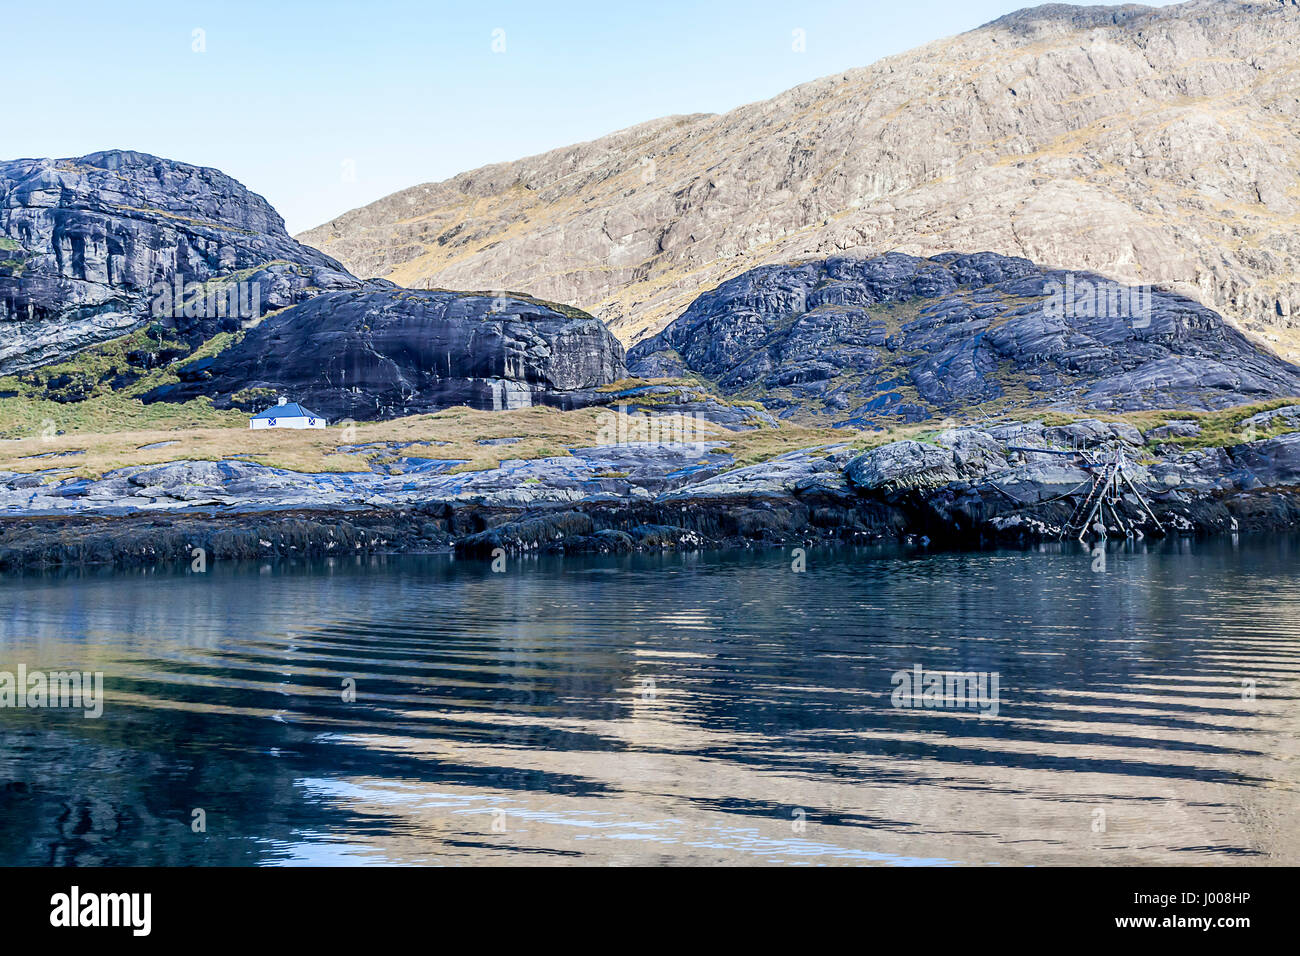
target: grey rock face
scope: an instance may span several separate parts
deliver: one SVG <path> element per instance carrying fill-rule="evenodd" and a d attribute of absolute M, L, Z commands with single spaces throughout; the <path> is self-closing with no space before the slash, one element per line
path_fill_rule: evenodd
<path fill-rule="evenodd" d="M 182 400 L 205 394 L 227 408 L 241 389 L 264 388 L 291 393 L 306 406 L 328 418 L 372 419 L 424 413 L 460 404 L 489 411 L 543 404 L 569 409 L 603 400 L 594 390 L 626 376 L 622 346 L 598 319 L 516 296 L 405 290 L 366 290 L 325 293 L 264 320 L 236 345 L 213 358 L 181 369 L 182 383 L 146 394 L 145 401 Z"/>
<path fill-rule="evenodd" d="M 843 494 L 848 491 L 843 474 L 843 462 L 848 457 L 841 445 L 827 448 L 805 449 L 789 453 L 755 465 L 729 469 L 716 474 L 700 474 L 661 495 L 661 499 L 668 502 L 738 498 L 776 498 L 816 491 L 833 494 Z"/>
<path fill-rule="evenodd" d="M 893 253 L 872 259 L 840 257 L 794 265 L 758 267 L 702 295 L 663 332 L 629 350 L 629 367 L 634 374 L 649 375 L 676 368 L 710 378 L 722 392 L 757 399 L 780 416 L 858 424 L 891 418 L 905 421 L 1029 406 L 1122 411 L 1166 407 L 1217 408 L 1270 397 L 1300 394 L 1300 370 L 1246 339 L 1212 311 L 1183 296 L 1165 291 L 1124 290 L 1096 275 L 1045 270 L 1026 260 L 986 253 L 919 258 Z"/>
<path fill-rule="evenodd" d="M 482 288 L 500 284 L 579 305 L 607 320 L 626 343 L 654 334 L 682 312 L 699 291 L 762 264 L 845 254 L 872 256 L 886 250 L 929 256 L 949 249 L 987 249 L 1041 263 L 1170 287 L 1218 310 L 1242 329 L 1264 336 L 1285 358 L 1300 359 L 1300 232 L 1294 227 L 1300 178 L 1300 19 L 1292 2 L 1197 0 L 1168 7 L 1042 5 L 863 68 L 829 76 L 720 115 L 672 116 L 584 143 L 404 190 L 309 231 L 301 237 L 365 276 L 386 276 L 406 285 Z"/>
<path fill-rule="evenodd" d="M 1108 422 L 1086 419 L 1064 425 L 1041 428 L 1042 441 L 1053 447 L 1072 448 L 1090 448 L 1119 442 L 1135 447 L 1144 445 L 1144 438 L 1135 426 L 1122 422 Z M 1024 426 L 1025 435 L 1035 436 L 1039 430 L 1032 426 Z"/>
<path fill-rule="evenodd" d="M 887 494 L 906 489 L 933 487 L 957 480 L 958 475 L 954 453 L 947 449 L 912 441 L 903 441 L 888 444 L 851 460 L 845 469 L 845 474 L 851 484 L 866 491 L 876 491 Z"/>
<path fill-rule="evenodd" d="M 263 311 L 296 303 L 322 289 L 358 288 L 362 285 L 336 261 L 288 237 L 281 219 L 265 200 L 218 171 L 128 151 L 112 150 L 73 159 L 28 159 L 0 162 L 0 375 L 67 358 L 84 347 L 124 334 L 150 320 L 158 284 L 202 283 L 236 274 L 247 286 L 249 305 L 255 288 Z M 238 327 L 238 317 L 171 314 L 158 322 L 197 343 L 217 332 Z"/>
<path fill-rule="evenodd" d="M 461 404 L 483 409 L 514 408 L 543 403 L 569 408 L 601 400 L 593 390 L 625 375 L 622 347 L 599 321 L 582 312 L 516 295 L 400 290 L 384 279 L 361 282 L 328 257 L 289 238 L 280 218 L 265 201 L 220 172 L 133 152 L 111 151 L 71 160 L 19 160 L 0 164 L 0 375 L 68 358 L 78 351 L 151 322 L 190 350 L 217 333 L 251 324 L 242 320 L 264 316 L 233 349 L 183 366 L 180 383 L 155 389 L 144 400 L 181 400 L 209 394 L 226 407 L 245 389 L 289 390 L 321 415 L 367 419 L 423 412 Z M 250 306 L 254 314 L 193 301 L 200 284 L 210 297 L 223 289 L 237 292 L 222 305 Z"/>
<path fill-rule="evenodd" d="M 1300 433 L 1290 433 L 1267 440 L 1236 446 L 1230 450 L 1232 460 L 1239 470 L 1235 474 L 1239 483 L 1246 487 L 1286 488 L 1300 485 Z"/>

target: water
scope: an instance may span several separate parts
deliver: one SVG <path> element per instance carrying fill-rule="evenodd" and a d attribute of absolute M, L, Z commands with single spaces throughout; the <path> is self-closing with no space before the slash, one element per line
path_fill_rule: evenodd
<path fill-rule="evenodd" d="M 1113 549 L 1101 574 L 1083 551 L 935 554 L 879 549 L 809 550 L 806 573 L 793 573 L 787 551 L 512 561 L 505 574 L 442 556 L 273 566 L 211 566 L 207 574 L 146 572 L 11 577 L 0 582 L 0 670 L 102 670 L 106 697 L 100 720 L 70 710 L 0 709 L 0 864 L 750 863 L 813 864 L 1300 863 L 1297 845 L 1300 640 L 1300 538 Z M 892 674 L 914 667 L 998 673 L 998 712 L 892 707 Z"/>

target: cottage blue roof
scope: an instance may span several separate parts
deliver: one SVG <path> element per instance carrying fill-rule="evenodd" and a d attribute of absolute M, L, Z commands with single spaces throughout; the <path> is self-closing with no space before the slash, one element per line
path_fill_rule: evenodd
<path fill-rule="evenodd" d="M 316 413 L 309 411 L 297 403 L 287 403 L 282 405 L 274 405 L 252 416 L 253 419 L 292 418 L 298 417 L 311 418 L 320 418 Z"/>

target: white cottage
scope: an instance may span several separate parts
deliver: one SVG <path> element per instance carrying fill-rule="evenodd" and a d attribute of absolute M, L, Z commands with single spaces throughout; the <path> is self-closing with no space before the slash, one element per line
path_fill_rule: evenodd
<path fill-rule="evenodd" d="M 251 429 L 278 428 L 326 428 L 325 420 L 296 403 L 290 403 L 282 396 L 277 404 L 251 417 L 249 424 Z"/>

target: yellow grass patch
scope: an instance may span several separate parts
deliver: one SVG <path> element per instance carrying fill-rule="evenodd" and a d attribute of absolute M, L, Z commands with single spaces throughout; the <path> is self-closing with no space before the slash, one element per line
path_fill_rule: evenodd
<path fill-rule="evenodd" d="M 565 412 L 542 406 L 496 413 L 461 407 L 388 421 L 313 429 L 248 429 L 246 415 L 233 413 L 239 424 L 223 427 L 154 427 L 41 435 L 22 439 L 0 440 L 0 470 L 28 473 L 58 468 L 89 478 L 122 467 L 185 460 L 216 460 L 236 458 L 296 471 L 313 472 L 366 471 L 374 463 L 408 454 L 417 457 L 463 461 L 456 471 L 496 468 L 503 458 L 536 458 L 568 455 L 568 449 L 608 443 L 624 418 L 621 434 L 634 437 L 646 417 L 597 408 Z M 701 438 L 719 437 L 730 440 L 737 436 L 721 427 L 686 419 L 683 424 L 701 431 Z M 417 441 L 446 443 L 414 446 L 407 450 L 351 447 Z M 660 434 L 674 433 L 677 416 L 655 416 Z M 482 445 L 481 439 L 520 438 L 508 445 Z M 167 442 L 163 447 L 142 447 Z"/>
<path fill-rule="evenodd" d="M 461 407 L 394 420 L 306 430 L 248 428 L 244 413 L 208 410 L 196 417 L 219 416 L 220 425 L 193 424 L 194 411 L 161 403 L 148 409 L 170 409 L 177 419 L 135 428 L 128 419 L 125 430 L 112 431 L 112 421 L 96 432 L 79 422 L 80 431 L 0 440 L 0 470 L 29 474 L 58 468 L 59 476 L 96 477 L 118 468 L 183 460 L 237 459 L 308 473 L 364 471 L 404 455 L 461 462 L 455 472 L 497 468 L 502 460 L 565 456 L 570 450 L 652 435 L 692 435 L 699 440 L 715 441 L 743 467 L 803 449 L 839 443 L 865 450 L 903 439 L 931 441 L 937 432 L 934 421 L 864 431 L 783 423 L 780 427 L 736 432 L 688 417 L 629 415 L 603 407 L 564 412 L 544 407 L 492 412 Z M 1050 426 L 1086 418 L 1129 422 L 1144 431 L 1171 419 L 1194 420 L 1202 426 L 1201 436 L 1170 441 L 1190 448 L 1234 443 L 1284 433 L 1290 427 L 1282 423 L 1253 435 L 1242 435 L 1240 421 L 1258 412 L 1300 402 L 1300 398 L 1268 401 L 1216 412 L 1158 411 L 1097 415 L 1018 409 L 1002 419 L 1041 420 Z M 384 445 L 403 442 L 437 442 L 397 450 Z M 518 441 L 504 445 L 483 445 L 482 440 L 515 437 Z M 14 400 L 0 401 L 0 409 Z"/>

